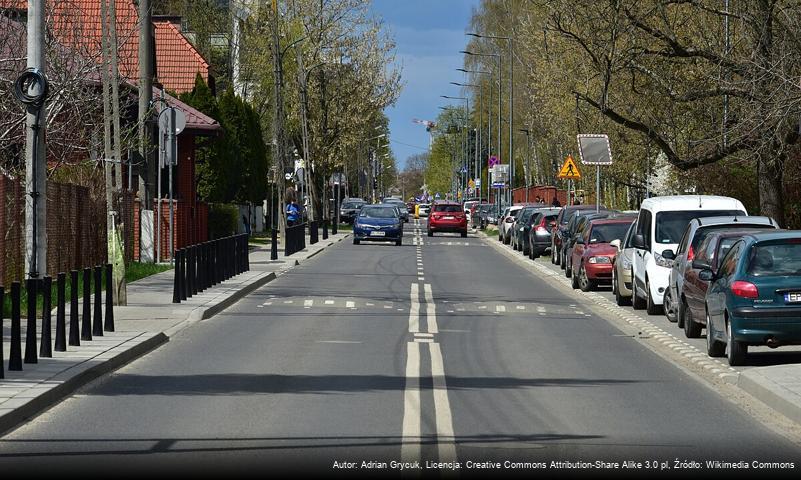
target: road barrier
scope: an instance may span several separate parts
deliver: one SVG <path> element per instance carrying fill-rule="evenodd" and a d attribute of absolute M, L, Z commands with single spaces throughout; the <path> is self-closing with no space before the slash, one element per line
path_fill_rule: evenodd
<path fill-rule="evenodd" d="M 83 269 L 83 318 L 80 326 L 79 299 L 79 271 L 73 269 L 70 273 L 70 303 L 69 340 L 67 340 L 66 311 L 66 272 L 58 273 L 56 280 L 56 310 L 55 343 L 52 337 L 52 293 L 53 279 L 48 276 L 38 279 L 25 279 L 25 289 L 27 297 L 25 343 L 24 358 L 22 350 L 21 323 L 22 286 L 20 282 L 12 282 L 10 290 L 11 314 L 10 345 L 8 371 L 23 371 L 23 364 L 37 364 L 39 358 L 52 358 L 55 352 L 67 352 L 67 342 L 71 346 L 80 346 L 80 339 L 91 340 L 93 335 L 102 336 L 104 331 L 114 331 L 112 265 L 95 266 L 94 283 L 91 278 L 92 268 Z M 101 296 L 102 277 L 104 269 L 106 274 L 105 285 L 106 291 L 104 324 Z M 92 318 L 90 314 L 92 283 L 94 284 L 94 333 L 92 329 Z M 41 329 L 40 331 L 37 316 L 37 302 L 40 294 L 42 299 Z M 6 293 L 4 287 L 0 286 L 0 305 L 2 305 Z M 3 357 L 2 338 L 0 338 L 0 363 Z M 0 365 L 0 379 L 4 378 L 4 371 Z M 0 319 L 0 332 L 2 332 L 2 323 Z"/>
<path fill-rule="evenodd" d="M 302 223 L 294 226 L 288 226 L 286 230 L 286 242 L 284 255 L 289 256 L 306 248 L 305 241 L 305 234 L 306 224 Z"/>
<path fill-rule="evenodd" d="M 249 270 L 248 234 L 244 233 L 189 246 L 175 251 L 174 255 L 175 263 L 173 289 L 173 303 L 179 303 L 210 287 Z"/>

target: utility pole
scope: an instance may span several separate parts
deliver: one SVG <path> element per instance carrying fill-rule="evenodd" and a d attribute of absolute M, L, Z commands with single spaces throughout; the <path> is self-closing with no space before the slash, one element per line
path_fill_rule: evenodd
<path fill-rule="evenodd" d="M 26 248 L 25 265 L 27 278 L 38 279 L 47 273 L 46 254 L 47 250 L 46 239 L 46 161 L 44 103 L 47 93 L 47 83 L 45 75 L 45 0 L 28 0 L 27 47 L 28 51 L 27 70 L 18 81 L 22 86 L 23 101 L 27 106 L 26 123 L 26 173 L 25 186 L 27 194 L 25 212 L 25 229 Z"/>
<path fill-rule="evenodd" d="M 277 205 L 280 207 L 280 229 L 284 238 L 284 245 L 286 245 L 286 223 L 284 197 L 286 189 L 285 181 L 286 159 L 284 154 L 283 107 L 281 94 L 282 80 L 282 57 L 280 48 L 279 23 L 280 16 L 278 10 L 277 0 L 273 0 L 272 5 L 272 12 L 271 25 L 273 45 L 274 81 L 274 90 L 273 107 L 274 119 L 273 123 L 274 145 L 274 159 L 279 163 L 279 194 L 281 198 Z"/>
<path fill-rule="evenodd" d="M 151 0 L 139 0 L 139 10 L 140 26 L 138 52 L 139 82 L 138 93 L 138 130 L 140 166 L 138 177 L 138 190 L 141 208 L 140 212 L 152 211 L 153 187 L 155 180 L 155 169 L 150 151 L 150 144 L 152 140 L 152 132 L 149 120 L 149 114 L 152 98 L 152 83 L 154 75 L 153 56 L 152 17 Z M 143 240 L 147 232 L 141 228 L 144 222 L 140 222 L 140 246 L 152 245 L 153 239 Z M 155 261 L 155 251 L 143 251 L 143 256 L 150 255 L 151 261 Z"/>

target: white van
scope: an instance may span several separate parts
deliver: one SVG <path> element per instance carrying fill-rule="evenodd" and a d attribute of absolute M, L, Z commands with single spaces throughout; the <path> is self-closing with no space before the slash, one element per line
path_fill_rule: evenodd
<path fill-rule="evenodd" d="M 744 206 L 739 200 L 730 197 L 697 195 L 679 195 L 648 198 L 642 202 L 637 221 L 637 229 L 632 240 L 634 251 L 632 262 L 632 304 L 635 309 L 647 308 L 649 314 L 658 314 L 663 303 L 663 296 L 668 286 L 671 267 L 679 241 L 690 221 L 694 218 L 728 215 L 748 215 Z"/>

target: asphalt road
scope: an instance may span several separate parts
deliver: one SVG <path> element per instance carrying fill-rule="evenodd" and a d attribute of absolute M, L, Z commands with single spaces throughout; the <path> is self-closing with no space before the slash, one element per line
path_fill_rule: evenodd
<path fill-rule="evenodd" d="M 185 330 L 161 348 L 93 384 L 0 440 L 0 469 L 5 473 L 80 472 L 121 476 L 191 473 L 195 476 L 230 474 L 257 476 L 280 471 L 351 475 L 398 472 L 389 462 L 423 462 L 411 475 L 458 474 L 536 473 L 535 463 L 544 462 L 552 475 L 577 473 L 572 466 L 629 460 L 643 462 L 639 470 L 614 469 L 614 475 L 665 472 L 690 476 L 698 470 L 676 470 L 674 461 L 765 462 L 793 462 L 797 470 L 801 464 L 801 447 L 753 418 L 711 388 L 633 340 L 571 296 L 474 237 L 420 235 L 410 223 L 403 246 L 343 242 L 275 280 L 221 314 Z M 387 462 L 387 469 L 359 469 L 364 461 Z M 444 462 L 438 470 L 425 462 Z M 655 470 L 646 468 L 655 461 L 661 465 Z"/>

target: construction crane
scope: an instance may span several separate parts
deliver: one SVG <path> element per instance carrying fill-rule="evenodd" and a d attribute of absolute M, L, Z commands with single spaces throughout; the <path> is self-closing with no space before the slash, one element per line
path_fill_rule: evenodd
<path fill-rule="evenodd" d="M 436 123 L 432 121 L 428 120 L 421 120 L 414 117 L 413 123 L 424 125 L 426 127 L 426 131 L 430 133 L 429 146 L 429 151 L 431 150 L 433 142 L 433 132 L 436 128 Z"/>

